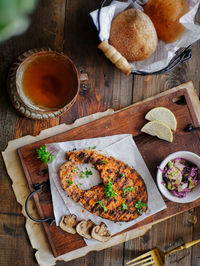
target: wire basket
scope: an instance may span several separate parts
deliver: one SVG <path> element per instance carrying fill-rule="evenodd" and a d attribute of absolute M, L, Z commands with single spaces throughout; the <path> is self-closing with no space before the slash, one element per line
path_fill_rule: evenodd
<path fill-rule="evenodd" d="M 132 69 L 128 74 L 142 75 L 143 76 L 149 75 L 162 74 L 167 72 L 173 69 L 180 64 L 188 61 L 192 56 L 192 52 L 191 48 L 193 44 L 192 44 L 185 48 L 181 48 L 177 51 L 175 56 L 171 60 L 168 64 L 168 65 L 161 69 L 157 71 L 151 72 L 147 72 L 138 70 L 134 70 Z M 101 9 L 105 6 L 106 2 L 110 2 L 106 0 L 103 0 L 98 10 L 97 19 L 98 27 L 98 31 L 100 34 L 101 28 L 100 18 L 101 14 Z M 197 15 L 195 21 L 199 25 Z"/>

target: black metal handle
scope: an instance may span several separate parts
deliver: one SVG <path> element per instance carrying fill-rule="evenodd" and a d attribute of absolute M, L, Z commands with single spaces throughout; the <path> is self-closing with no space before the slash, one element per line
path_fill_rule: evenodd
<path fill-rule="evenodd" d="M 184 62 L 187 62 L 192 56 L 192 50 L 190 49 L 192 46 L 192 44 L 191 44 L 183 50 L 180 54 L 176 56 L 170 61 L 168 65 L 160 70 L 153 72 L 149 72 L 137 70 L 133 70 L 132 69 L 131 74 L 137 75 L 141 75 L 144 76 L 149 75 L 162 74 L 167 72 L 173 69 L 178 65 Z M 101 10 L 104 6 L 106 4 L 107 0 L 103 0 L 101 4 L 99 9 L 98 10 L 97 18 L 98 24 L 98 31 L 99 33 L 101 29 L 100 20 Z"/>
<path fill-rule="evenodd" d="M 35 218 L 29 213 L 28 206 L 29 201 L 35 193 L 40 192 L 45 185 L 47 183 L 46 182 L 39 184 L 35 184 L 33 185 L 35 190 L 29 194 L 29 195 L 26 200 L 25 205 L 25 209 L 27 216 L 31 219 L 36 222 L 42 223 L 43 222 L 48 222 L 51 226 L 55 221 L 55 219 L 51 217 L 46 218 L 42 219 L 39 219 Z"/>
<path fill-rule="evenodd" d="M 184 130 L 187 132 L 190 132 L 200 130 L 200 127 L 193 127 L 193 125 L 192 124 L 188 124 L 185 128 Z"/>
<path fill-rule="evenodd" d="M 132 70 L 131 74 L 143 75 L 144 76 L 149 75 L 162 74 L 167 72 L 173 69 L 180 64 L 184 62 L 187 62 L 192 56 L 192 50 L 189 48 L 193 45 L 191 45 L 186 48 L 185 48 L 183 52 L 177 56 L 176 56 L 171 60 L 167 66 L 162 69 L 158 71 L 152 72 L 148 72 L 136 70 Z"/>

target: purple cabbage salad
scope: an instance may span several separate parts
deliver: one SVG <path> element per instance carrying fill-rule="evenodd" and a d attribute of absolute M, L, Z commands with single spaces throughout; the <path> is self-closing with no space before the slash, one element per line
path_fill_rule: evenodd
<path fill-rule="evenodd" d="M 158 168 L 162 173 L 163 180 L 162 184 L 170 191 L 171 191 L 173 195 L 178 197 L 181 198 L 185 197 L 187 193 L 192 191 L 192 189 L 196 187 L 200 182 L 200 169 L 194 164 L 182 158 L 176 158 L 174 159 L 169 161 L 163 170 L 159 167 Z"/>

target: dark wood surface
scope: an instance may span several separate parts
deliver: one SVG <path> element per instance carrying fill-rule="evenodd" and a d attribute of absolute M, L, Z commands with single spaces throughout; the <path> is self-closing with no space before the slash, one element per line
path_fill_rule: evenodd
<path fill-rule="evenodd" d="M 119 134 L 124 133 L 132 134 L 135 141 L 144 159 L 146 164 L 150 171 L 152 176 L 156 182 L 157 165 L 170 153 L 180 150 L 188 150 L 200 155 L 200 136 L 199 131 L 185 133 L 184 129 L 188 123 L 196 125 L 198 119 L 193 107 L 197 95 L 187 93 L 192 89 L 192 93 L 194 89 L 188 82 L 185 87 L 176 90 L 172 89 L 167 91 L 165 95 L 156 96 L 144 102 L 129 107 L 114 114 L 97 120 L 49 138 L 25 146 L 18 149 L 19 154 L 31 192 L 34 190 L 34 184 L 36 184 L 48 181 L 48 174 L 41 177 L 41 172 L 44 171 L 44 165 L 37 159 L 36 150 L 45 144 L 50 143 L 97 137 Z M 145 124 L 145 114 L 153 108 L 159 106 L 167 107 L 175 114 L 178 126 L 174 136 L 173 144 L 156 138 L 140 132 L 140 128 Z M 59 227 L 54 226 L 44 223 L 43 225 L 48 237 L 53 253 L 56 257 L 66 253 L 80 248 L 86 245 L 82 238 L 78 234 L 74 235 L 62 232 Z M 163 220 L 200 205 L 200 199 L 188 204 L 179 204 L 171 202 L 164 198 L 168 208 L 132 226 L 122 232 L 128 231 Z M 34 199 L 38 210 L 40 218 L 54 217 L 49 185 L 43 191 L 35 195 Z M 179 99 L 183 99 L 180 105 Z M 200 108 L 200 103 L 198 107 Z"/>
<path fill-rule="evenodd" d="M 126 76 L 112 65 L 97 48 L 99 42 L 96 31 L 88 14 L 99 6 L 101 1 L 74 1 L 58 0 L 52 1 L 40 0 L 37 8 L 31 16 L 31 25 L 26 33 L 12 38 L 0 44 L 0 76 L 1 80 L 0 87 L 1 94 L 0 101 L 0 131 L 1 135 L 0 142 L 0 149 L 4 151 L 9 140 L 29 134 L 36 135 L 43 129 L 62 123 L 71 123 L 76 119 L 98 111 L 104 111 L 111 107 L 117 110 L 185 82 L 192 80 L 199 96 L 200 72 L 200 60 L 199 56 L 200 42 L 196 43 L 192 48 L 193 58 L 189 61 L 177 67 L 171 72 L 161 75 L 143 77 L 139 76 Z M 75 63 L 80 71 L 87 72 L 90 80 L 81 88 L 80 94 L 73 108 L 61 117 L 50 121 L 33 121 L 21 116 L 12 106 L 6 91 L 6 80 L 9 68 L 17 56 L 29 49 L 47 47 L 66 53 Z M 67 263 L 58 261 L 56 265 L 95 265 L 99 266 L 106 265 L 124 265 L 127 261 L 144 252 L 156 246 L 165 251 L 169 250 L 184 242 L 200 237 L 200 208 L 197 207 L 156 225 L 142 237 L 127 242 L 99 252 L 92 252 L 82 258 Z M 17 203 L 1 156 L 0 169 L 0 235 L 0 265 L 37 265 L 32 248 L 25 230 L 25 220 L 21 213 L 21 206 Z M 168 257 L 166 265 L 200 265 L 200 244 L 190 249 L 179 252 Z"/>

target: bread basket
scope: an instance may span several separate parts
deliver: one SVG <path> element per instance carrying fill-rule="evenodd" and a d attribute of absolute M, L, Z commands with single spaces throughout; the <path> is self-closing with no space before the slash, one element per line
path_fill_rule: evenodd
<path fill-rule="evenodd" d="M 110 59 L 111 62 L 115 64 L 115 66 L 123 71 L 126 75 L 131 74 L 140 75 L 144 76 L 149 75 L 162 74 L 167 72 L 173 69 L 180 64 L 189 60 L 192 56 L 192 52 L 191 48 L 193 44 L 193 43 L 190 45 L 184 48 L 180 48 L 175 54 L 175 55 L 166 66 L 156 71 L 150 72 L 137 69 L 133 69 L 131 65 L 115 48 L 106 41 L 102 41 L 98 47 L 98 48 L 102 50 L 106 57 Z M 106 6 L 107 2 L 110 6 L 110 1 L 104 0 L 103 0 L 98 10 L 97 16 L 98 32 L 99 34 L 101 30 L 101 25 L 100 20 L 102 8 Z M 197 23 L 197 15 L 195 18 L 195 23 Z"/>

